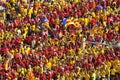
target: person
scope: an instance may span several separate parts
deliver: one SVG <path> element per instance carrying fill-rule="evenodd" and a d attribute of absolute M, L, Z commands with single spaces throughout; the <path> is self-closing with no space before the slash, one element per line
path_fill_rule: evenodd
<path fill-rule="evenodd" d="M 1 79 L 5 78 L 6 79 L 18 79 L 18 80 L 27 78 L 31 80 L 36 79 L 49 79 L 47 80 L 56 79 L 65 79 L 74 80 L 72 79 L 78 80 L 83 78 L 88 80 L 91 79 L 96 79 L 96 78 L 100 79 L 100 77 L 105 79 L 107 74 L 107 79 L 114 77 L 113 79 L 118 79 L 118 75 L 115 73 L 119 72 L 119 58 L 120 60 L 119 52 L 119 48 L 120 47 L 116 48 L 112 46 L 119 41 L 119 0 L 109 0 L 111 1 L 103 0 L 104 1 L 96 0 L 75 0 L 71 1 L 57 0 L 48 0 L 44 1 L 44 0 L 40 1 L 40 0 L 35 1 L 31 0 L 27 2 L 23 0 L 22 1 L 10 0 L 5 3 L 6 12 L 4 12 L 4 16 L 5 20 L 0 19 L 0 51 L 1 61 L 0 65 L 1 71 Z M 19 53 L 20 55 L 16 57 Z"/>

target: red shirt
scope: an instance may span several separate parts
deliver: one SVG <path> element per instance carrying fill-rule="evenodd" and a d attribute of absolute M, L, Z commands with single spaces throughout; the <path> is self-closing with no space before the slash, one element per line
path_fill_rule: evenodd
<path fill-rule="evenodd" d="M 13 23 L 11 23 L 10 27 L 9 25 L 10 30 L 14 30 L 15 27 Z"/>
<path fill-rule="evenodd" d="M 104 2 L 104 6 L 102 7 L 106 8 L 106 0 L 102 1 Z"/>
<path fill-rule="evenodd" d="M 110 24 L 110 18 L 108 18 L 107 21 L 108 24 Z"/>
<path fill-rule="evenodd" d="M 51 16 L 49 15 L 47 15 L 47 19 L 50 21 Z"/>
<path fill-rule="evenodd" d="M 113 39 L 114 35 L 112 33 L 108 33 L 108 34 L 107 36 L 109 40 Z"/>
<path fill-rule="evenodd" d="M 46 80 L 47 79 L 45 74 L 43 74 L 40 78 L 40 80 Z"/>
<path fill-rule="evenodd" d="M 5 49 L 2 49 L 3 54 L 8 54 L 6 53 L 10 50 L 7 48 L 3 48 Z"/>
<path fill-rule="evenodd" d="M 17 26 L 20 24 L 20 20 L 18 19 L 17 18 L 14 22 L 14 25 Z"/>
<path fill-rule="evenodd" d="M 29 36 L 27 36 L 25 41 L 26 43 L 31 44 L 31 37 Z"/>
<path fill-rule="evenodd" d="M 49 71 L 48 80 L 51 80 L 54 73 L 52 70 L 50 73 Z"/>
<path fill-rule="evenodd" d="M 0 22 L 0 29 L 3 25 L 2 22 L 1 24 Z"/>
<path fill-rule="evenodd" d="M 120 40 L 120 33 L 116 38 L 115 40 Z"/>
<path fill-rule="evenodd" d="M 3 25 L 3 29 L 5 33 L 6 31 L 6 25 Z"/>
<path fill-rule="evenodd" d="M 36 19 L 34 20 L 36 25 L 38 24 L 38 18 L 34 18 Z"/>
<path fill-rule="evenodd" d="M 96 21 L 94 17 L 92 20 L 92 24 L 95 25 Z"/>
<path fill-rule="evenodd" d="M 55 19 L 53 17 L 50 21 L 50 24 L 55 24 Z"/>

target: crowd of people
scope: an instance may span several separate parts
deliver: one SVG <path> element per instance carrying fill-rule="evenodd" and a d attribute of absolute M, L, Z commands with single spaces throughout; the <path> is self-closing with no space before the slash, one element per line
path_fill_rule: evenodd
<path fill-rule="evenodd" d="M 120 0 L 6 0 L 6 3 L 0 2 L 0 3 L 5 9 L 0 11 L 0 79 L 3 80 L 120 80 L 120 46 L 114 46 L 118 43 L 120 43 Z"/>

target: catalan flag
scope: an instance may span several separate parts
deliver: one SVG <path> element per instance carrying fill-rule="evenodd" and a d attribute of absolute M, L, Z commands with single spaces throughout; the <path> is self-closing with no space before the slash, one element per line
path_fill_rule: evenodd
<path fill-rule="evenodd" d="M 72 17 L 70 18 L 66 21 L 66 25 L 64 26 L 69 27 L 71 25 L 72 25 L 76 28 L 79 28 L 80 26 L 79 21 L 78 23 L 78 19 Z"/>
<path fill-rule="evenodd" d="M 44 17 L 44 21 L 43 19 L 44 24 L 43 22 L 44 27 L 48 28 L 49 30 L 50 28 L 49 23 L 49 19 L 48 21 L 47 17 Z"/>

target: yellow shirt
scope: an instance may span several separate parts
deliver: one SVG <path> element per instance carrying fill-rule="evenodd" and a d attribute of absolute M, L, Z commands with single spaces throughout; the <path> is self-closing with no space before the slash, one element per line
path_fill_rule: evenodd
<path fill-rule="evenodd" d="M 12 7 L 11 6 L 9 2 L 6 2 L 6 7 L 8 8 Z"/>
<path fill-rule="evenodd" d="M 26 39 L 27 34 L 26 31 L 23 35 L 23 38 Z"/>
<path fill-rule="evenodd" d="M 12 3 L 16 3 L 16 0 L 11 0 Z"/>
<path fill-rule="evenodd" d="M 37 15 L 37 10 L 32 11 L 34 12 L 34 15 Z"/>
<path fill-rule="evenodd" d="M 110 68 L 107 68 L 105 71 L 105 72 L 109 77 L 110 75 Z"/>
<path fill-rule="evenodd" d="M 117 31 L 119 31 L 119 27 L 117 25 L 115 28 L 115 31 L 119 32 Z"/>
<path fill-rule="evenodd" d="M 60 80 L 60 75 L 57 76 L 58 80 Z"/>
<path fill-rule="evenodd" d="M 106 26 L 106 22 L 104 20 L 103 25 L 104 26 Z"/>
<path fill-rule="evenodd" d="M 86 26 L 87 26 L 89 21 L 88 18 L 86 18 L 84 19 L 85 25 Z"/>
<path fill-rule="evenodd" d="M 5 63 L 5 70 L 8 70 L 8 65 L 9 61 L 7 60 Z"/>
<path fill-rule="evenodd" d="M 96 78 L 96 73 L 94 73 L 92 74 L 93 80 L 97 79 Z"/>
<path fill-rule="evenodd" d="M 74 73 L 72 72 L 71 71 L 70 76 L 73 80 L 74 76 Z"/>
<path fill-rule="evenodd" d="M 74 0 L 75 5 L 77 3 L 78 3 L 79 0 Z"/>
<path fill-rule="evenodd" d="M 51 69 L 52 65 L 52 64 L 53 63 L 49 62 L 45 65 L 50 69 Z"/>
<path fill-rule="evenodd" d="M 22 46 L 20 49 L 23 54 L 24 52 L 24 48 Z"/>
<path fill-rule="evenodd" d="M 71 63 L 69 64 L 74 64 L 76 62 L 73 60 L 69 62 Z"/>
<path fill-rule="evenodd" d="M 116 70 L 115 69 L 111 69 L 111 74 L 114 75 L 115 75 Z"/>
<path fill-rule="evenodd" d="M 31 14 L 33 13 L 33 8 L 30 8 L 28 12 L 28 14 L 31 18 Z"/>
<path fill-rule="evenodd" d="M 40 73 L 43 74 L 44 70 L 43 68 L 44 67 L 40 68 Z"/>
<path fill-rule="evenodd" d="M 90 23 L 92 20 L 92 16 L 90 16 L 89 19 Z"/>
<path fill-rule="evenodd" d="M 6 17 L 6 13 L 4 11 L 3 16 L 5 20 Z"/>
<path fill-rule="evenodd" d="M 35 25 L 32 25 L 31 28 L 32 31 L 35 31 Z"/>
<path fill-rule="evenodd" d="M 2 39 L 6 36 L 4 36 L 5 34 L 3 30 L 1 35 Z"/>
<path fill-rule="evenodd" d="M 60 78 L 62 78 L 62 80 L 65 80 L 65 76 L 64 75 Z"/>
<path fill-rule="evenodd" d="M 79 56 L 82 52 L 81 48 L 79 48 L 78 54 Z"/>
<path fill-rule="evenodd" d="M 27 15 L 27 9 L 25 7 L 24 11 L 24 15 Z"/>
<path fill-rule="evenodd" d="M 84 22 L 84 18 L 79 18 L 79 22 Z"/>
<path fill-rule="evenodd" d="M 93 12 L 92 11 L 92 16 L 95 17 L 96 17 L 95 13 Z"/>
<path fill-rule="evenodd" d="M 30 50 L 30 47 L 28 47 L 25 52 L 27 53 L 25 54 L 29 54 Z"/>
<path fill-rule="evenodd" d="M 116 65 L 115 70 L 116 68 L 116 72 L 120 72 L 120 66 L 118 65 Z"/>
<path fill-rule="evenodd" d="M 88 74 L 85 75 L 85 80 L 90 80 L 90 75 Z"/>

